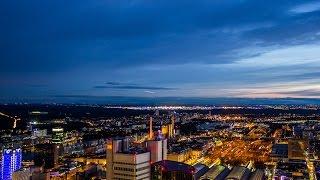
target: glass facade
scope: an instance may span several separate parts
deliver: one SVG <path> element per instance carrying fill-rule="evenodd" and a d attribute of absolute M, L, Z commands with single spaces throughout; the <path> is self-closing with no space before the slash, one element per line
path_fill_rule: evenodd
<path fill-rule="evenodd" d="M 1 175 L 0 180 L 8 180 L 12 179 L 12 173 L 15 171 L 20 169 L 21 168 L 22 156 L 22 150 L 18 148 L 19 149 L 4 149 L 2 154 L 1 169 Z"/>

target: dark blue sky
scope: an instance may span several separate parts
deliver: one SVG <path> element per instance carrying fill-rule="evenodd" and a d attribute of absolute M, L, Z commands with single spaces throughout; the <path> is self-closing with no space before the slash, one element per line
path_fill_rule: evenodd
<path fill-rule="evenodd" d="M 181 97 L 250 97 L 277 98 L 289 97 L 306 98 L 320 98 L 320 1 L 296 0 L 193 0 L 80 0 L 33 0 L 29 1 L 19 0 L 1 0 L 0 5 L 0 78 L 2 99 L 38 99 L 42 98 L 88 96 L 96 97 L 104 96 Z"/>

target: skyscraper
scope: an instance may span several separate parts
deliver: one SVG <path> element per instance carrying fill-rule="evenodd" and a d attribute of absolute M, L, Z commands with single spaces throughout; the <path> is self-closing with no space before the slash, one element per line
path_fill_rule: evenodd
<path fill-rule="evenodd" d="M 63 143 L 64 135 L 64 133 L 63 128 L 53 128 L 52 131 L 52 143 L 56 144 L 60 144 Z"/>
<path fill-rule="evenodd" d="M 21 168 L 22 156 L 22 150 L 19 148 L 15 149 L 13 148 L 11 149 L 4 149 L 2 154 L 1 171 L 1 180 L 8 180 L 12 179 L 12 173 L 15 171 L 20 169 Z"/>
<path fill-rule="evenodd" d="M 153 139 L 153 127 L 151 126 L 153 126 L 152 122 L 153 124 L 153 119 L 154 118 L 150 117 L 149 124 L 149 140 Z"/>
<path fill-rule="evenodd" d="M 171 117 L 171 123 L 169 125 L 169 131 L 168 136 L 169 138 L 173 138 L 175 134 L 175 128 L 174 130 L 175 126 L 175 116 L 174 113 Z"/>

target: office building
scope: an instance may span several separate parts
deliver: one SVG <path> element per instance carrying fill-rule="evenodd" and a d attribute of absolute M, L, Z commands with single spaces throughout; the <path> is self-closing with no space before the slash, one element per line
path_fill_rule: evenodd
<path fill-rule="evenodd" d="M 64 133 L 63 128 L 53 128 L 52 131 L 52 143 L 56 144 L 60 144 L 63 143 L 64 137 Z"/>
<path fill-rule="evenodd" d="M 145 151 L 141 149 L 133 148 L 129 148 L 128 143 L 128 138 L 119 138 L 117 139 L 111 139 L 107 141 L 107 164 L 106 166 L 107 176 L 106 176 L 108 180 L 119 179 L 129 179 L 127 180 L 134 179 L 132 180 L 139 179 L 144 180 L 150 179 L 150 152 Z"/>
<path fill-rule="evenodd" d="M 3 149 L 2 155 L 1 168 L 1 180 L 7 180 L 12 179 L 12 176 L 13 172 L 18 170 L 21 168 L 22 158 L 22 150 L 19 148 L 13 148 L 9 149 Z"/>

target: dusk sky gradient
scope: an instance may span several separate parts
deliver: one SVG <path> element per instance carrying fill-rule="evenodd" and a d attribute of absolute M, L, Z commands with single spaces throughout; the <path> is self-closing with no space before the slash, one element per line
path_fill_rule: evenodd
<path fill-rule="evenodd" d="M 195 1 L 187 0 L 58 0 L 51 1 L 43 0 L 22 1 L 18 0 L 1 0 L 0 5 L 0 93 L 3 100 L 38 99 L 84 96 L 173 97 L 202 97 L 287 98 L 320 98 L 320 0 L 199 0 Z"/>

